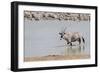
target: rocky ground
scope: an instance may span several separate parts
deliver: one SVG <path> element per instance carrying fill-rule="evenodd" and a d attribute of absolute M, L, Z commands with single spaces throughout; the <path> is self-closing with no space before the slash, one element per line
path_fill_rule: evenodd
<path fill-rule="evenodd" d="M 24 11 L 24 15 L 25 19 L 34 20 L 64 20 L 68 21 L 66 20 L 79 21 L 90 21 L 90 14 L 84 13 L 74 13 L 60 12 L 51 12 L 37 11 Z"/>

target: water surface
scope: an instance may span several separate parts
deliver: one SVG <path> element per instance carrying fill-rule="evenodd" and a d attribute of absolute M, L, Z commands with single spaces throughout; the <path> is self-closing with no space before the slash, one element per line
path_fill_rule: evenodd
<path fill-rule="evenodd" d="M 60 35 L 58 33 L 63 29 L 65 28 L 63 27 L 67 27 L 66 32 L 80 32 L 83 36 L 85 40 L 85 48 L 84 53 L 89 54 L 90 52 L 90 22 L 88 21 L 66 21 L 52 20 L 54 21 L 50 20 L 45 20 L 35 21 L 25 20 L 24 23 L 25 23 L 24 26 L 24 50 L 25 48 L 24 52 L 24 56 L 26 57 L 39 56 L 54 55 L 52 54 L 59 55 L 64 55 L 67 50 L 67 52 L 69 51 L 64 48 L 66 48 L 65 43 L 65 41 L 64 40 L 60 40 Z M 74 50 L 72 51 L 75 51 L 71 53 L 73 53 L 76 51 Z"/>

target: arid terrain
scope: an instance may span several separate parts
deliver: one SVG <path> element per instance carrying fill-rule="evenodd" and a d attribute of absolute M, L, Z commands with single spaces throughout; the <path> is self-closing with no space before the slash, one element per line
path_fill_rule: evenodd
<path fill-rule="evenodd" d="M 63 20 L 68 21 L 66 20 L 79 21 L 90 21 L 90 14 L 86 13 L 88 14 L 84 13 L 86 14 L 80 13 L 75 13 L 61 12 L 51 12 L 37 11 L 24 11 L 24 17 L 29 20 L 37 20 L 35 21 L 40 20 Z"/>
<path fill-rule="evenodd" d="M 67 56 L 61 55 L 51 55 L 39 57 L 25 57 L 24 60 L 25 62 L 38 61 L 42 61 L 55 60 L 68 60 L 81 59 L 86 59 L 90 58 L 90 55 L 81 54 L 79 55 L 65 55 Z"/>

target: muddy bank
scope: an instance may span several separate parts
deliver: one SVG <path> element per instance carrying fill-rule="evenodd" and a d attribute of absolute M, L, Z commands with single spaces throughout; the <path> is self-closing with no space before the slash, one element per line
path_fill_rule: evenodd
<path fill-rule="evenodd" d="M 81 54 L 79 55 L 65 55 L 67 56 L 61 55 L 51 55 L 39 57 L 40 56 L 34 57 L 25 57 L 24 60 L 25 62 L 38 61 L 44 61 L 57 60 L 69 60 L 82 59 L 86 59 L 90 58 L 90 55 Z"/>

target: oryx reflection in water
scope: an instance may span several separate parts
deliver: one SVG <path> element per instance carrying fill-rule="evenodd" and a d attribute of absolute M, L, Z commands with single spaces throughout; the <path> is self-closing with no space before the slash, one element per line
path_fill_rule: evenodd
<path fill-rule="evenodd" d="M 84 51 L 85 47 L 84 48 L 85 40 L 82 35 L 83 34 L 81 34 L 78 32 L 66 32 L 66 26 L 60 33 L 59 31 L 60 39 L 61 41 L 62 39 L 66 41 L 66 46 L 67 50 L 65 52 L 67 51 L 67 53 L 72 53 L 70 54 L 74 53 L 73 54 L 77 52 L 80 53 Z"/>

